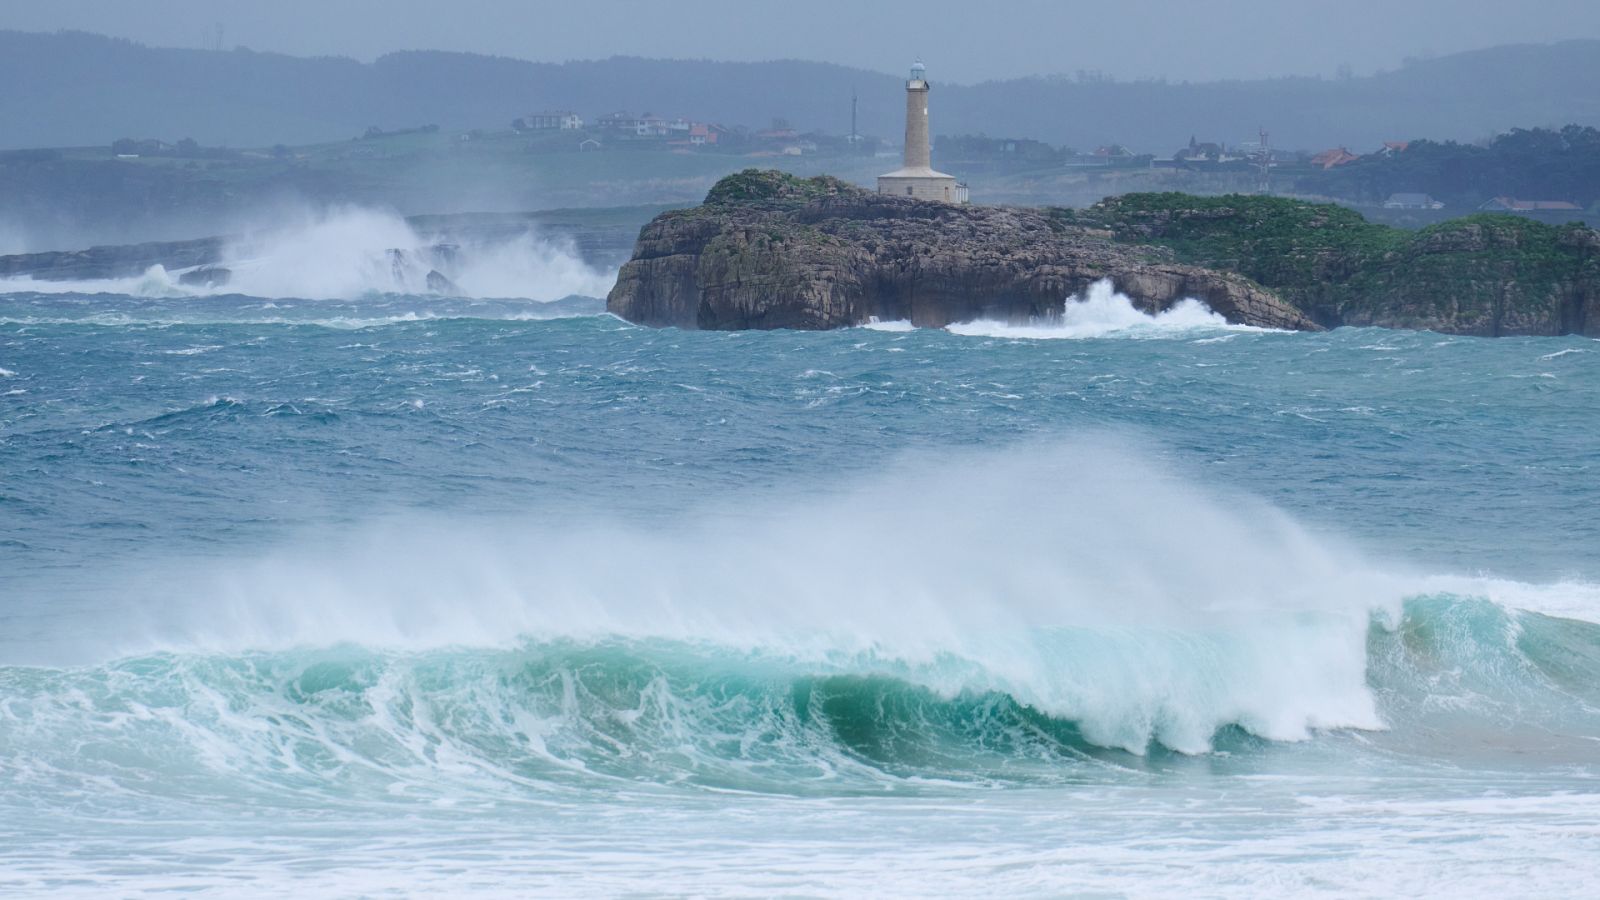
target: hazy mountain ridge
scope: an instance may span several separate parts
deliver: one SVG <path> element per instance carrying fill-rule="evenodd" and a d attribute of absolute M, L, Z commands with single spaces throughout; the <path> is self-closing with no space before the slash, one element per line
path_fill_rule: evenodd
<path fill-rule="evenodd" d="M 751 63 L 627 58 L 552 64 L 464 53 L 421 51 L 391 53 L 369 64 L 342 58 L 302 58 L 242 49 L 219 52 L 145 47 L 128 41 L 74 32 L 51 34 L 0 31 L 0 106 L 0 149 L 104 144 L 120 137 L 194 138 L 202 143 L 241 146 L 312 143 L 353 137 L 371 124 L 390 129 L 433 122 L 446 129 L 497 128 L 516 116 L 546 108 L 572 108 L 589 117 L 621 108 L 760 127 L 781 116 L 803 130 L 848 131 L 852 89 L 860 94 L 861 131 L 894 136 L 902 114 L 898 76 L 798 60 Z M 1114 141 L 1147 152 L 1165 153 L 1191 136 L 1236 143 L 1266 126 L 1277 146 L 1307 149 L 1345 144 L 1359 149 L 1389 138 L 1475 139 L 1515 126 L 1600 124 L 1600 98 L 1590 87 L 1600 79 L 1600 41 L 1569 41 L 1555 44 L 1505 46 L 1411 63 L 1390 73 L 1344 80 L 1305 78 L 1203 83 L 1078 81 L 1061 76 L 957 85 L 938 82 L 938 60 L 931 60 L 936 132 L 1024 136 L 1086 148 Z"/>

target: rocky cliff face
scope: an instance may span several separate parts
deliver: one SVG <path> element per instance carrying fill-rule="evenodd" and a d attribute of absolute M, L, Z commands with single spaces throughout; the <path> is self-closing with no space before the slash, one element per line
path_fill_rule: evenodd
<path fill-rule="evenodd" d="M 1580 226 L 1552 226 L 1504 217 L 1482 217 L 1429 228 L 1375 266 L 1378 276 L 1356 279 L 1357 292 L 1339 308 L 1339 324 L 1421 329 L 1479 336 L 1600 335 L 1600 232 Z"/>
<path fill-rule="evenodd" d="M 1016 322 L 1059 318 L 1067 298 L 1106 278 L 1145 312 L 1159 312 L 1188 297 L 1198 298 L 1231 322 L 1284 329 L 1318 329 L 1316 322 L 1243 276 L 1178 263 L 1157 251 L 1116 243 L 1108 232 L 1076 226 L 1038 210 L 950 205 L 878 195 L 827 177 L 803 180 L 773 172 L 747 171 L 720 181 L 702 207 L 663 214 L 647 225 L 608 299 L 608 310 L 628 320 L 647 325 L 705 329 L 826 329 L 879 321 L 904 320 L 930 328 L 982 318 Z"/>

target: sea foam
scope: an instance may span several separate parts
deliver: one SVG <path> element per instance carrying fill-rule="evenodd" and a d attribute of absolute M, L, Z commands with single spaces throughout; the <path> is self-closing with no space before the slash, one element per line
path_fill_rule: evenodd
<path fill-rule="evenodd" d="M 1232 324 L 1197 299 L 1187 298 L 1158 313 L 1150 314 L 1137 309 L 1129 297 L 1116 291 L 1110 280 L 1101 280 L 1090 286 L 1083 294 L 1066 299 L 1060 320 L 1023 324 L 984 320 L 949 325 L 947 330 L 959 335 L 1029 339 L 1072 339 L 1110 337 L 1162 337 L 1200 330 L 1227 329 L 1241 331 L 1262 331 L 1266 329 Z"/>

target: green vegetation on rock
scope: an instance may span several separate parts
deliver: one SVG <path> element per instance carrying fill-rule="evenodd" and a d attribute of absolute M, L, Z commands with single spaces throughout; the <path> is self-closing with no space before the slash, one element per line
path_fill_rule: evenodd
<path fill-rule="evenodd" d="M 1345 207 L 1277 198 L 1239 195 L 1204 197 L 1168 193 L 1124 195 L 1083 210 L 1052 210 L 1056 223 L 1109 230 L 1119 242 L 1161 246 L 1182 262 L 1237 272 L 1271 289 L 1325 325 L 1376 324 L 1488 335 L 1583 332 L 1586 306 L 1600 294 L 1600 234 L 1581 225 L 1554 226 L 1511 215 L 1475 215 L 1412 232 L 1372 223 Z"/>
<path fill-rule="evenodd" d="M 861 193 L 862 189 L 829 175 L 804 178 L 781 171 L 750 168 L 721 178 L 706 195 L 705 203 L 709 206 L 721 206 L 779 201 L 806 202 L 824 197 Z"/>

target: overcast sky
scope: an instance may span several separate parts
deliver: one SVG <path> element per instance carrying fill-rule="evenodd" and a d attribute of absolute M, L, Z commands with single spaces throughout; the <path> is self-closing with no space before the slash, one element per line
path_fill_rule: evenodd
<path fill-rule="evenodd" d="M 924 57 L 934 78 L 962 82 L 1093 69 L 1121 78 L 1156 77 L 1185 80 L 1333 73 L 1344 63 L 1360 74 L 1397 66 L 1404 58 L 1437 55 L 1505 43 L 1600 37 L 1600 0 L 981 0 L 573 0 L 561 4 L 542 0 L 0 0 L 0 29 L 95 31 L 162 46 L 210 47 L 220 24 L 223 44 L 302 55 L 345 55 L 367 60 L 397 49 L 459 49 L 549 62 L 620 55 L 738 60 L 802 58 L 899 73 L 915 55 Z"/>

